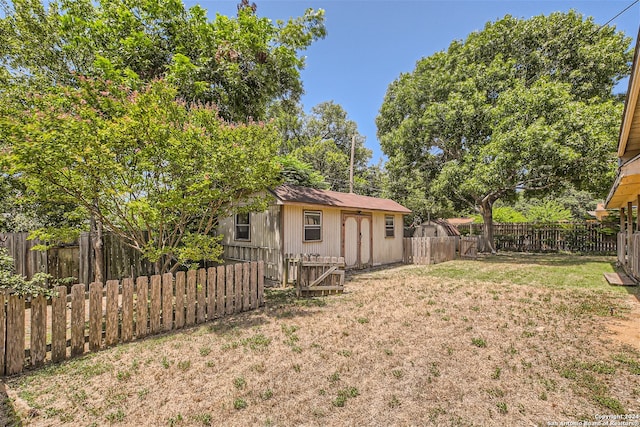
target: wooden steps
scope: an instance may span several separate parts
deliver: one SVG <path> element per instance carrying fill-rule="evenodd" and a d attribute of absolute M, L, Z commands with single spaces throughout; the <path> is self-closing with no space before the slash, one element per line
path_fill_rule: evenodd
<path fill-rule="evenodd" d="M 611 273 L 604 273 L 605 278 L 610 285 L 619 286 L 637 286 L 638 283 L 631 277 L 624 273 L 613 272 Z"/>

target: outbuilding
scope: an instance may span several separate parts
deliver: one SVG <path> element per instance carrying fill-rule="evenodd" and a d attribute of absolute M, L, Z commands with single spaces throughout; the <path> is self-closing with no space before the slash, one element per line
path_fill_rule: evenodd
<path fill-rule="evenodd" d="M 220 221 L 219 233 L 223 235 L 222 243 L 225 248 L 224 258 L 236 260 L 265 260 L 265 279 L 275 282 L 282 282 L 286 254 L 309 254 L 334 257 L 345 257 L 346 269 L 358 269 L 401 262 L 403 255 L 403 216 L 412 212 L 393 200 L 284 184 L 268 192 L 269 206 L 265 212 L 240 213 Z"/>

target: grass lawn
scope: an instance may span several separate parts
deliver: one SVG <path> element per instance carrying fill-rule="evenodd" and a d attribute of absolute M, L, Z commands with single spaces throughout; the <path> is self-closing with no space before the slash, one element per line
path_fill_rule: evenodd
<path fill-rule="evenodd" d="M 265 308 L 168 335 L 158 336 L 30 372 L 4 381 L 8 396 L 2 407 L 5 421 L 30 425 L 242 426 L 345 425 L 405 426 L 412 425 L 478 426 L 537 425 L 565 421 L 597 421 L 596 415 L 640 414 L 640 342 L 619 340 L 618 331 L 626 325 L 631 337 L 640 326 L 638 288 L 610 287 L 601 274 L 613 270 L 613 257 L 505 254 L 472 261 L 455 261 L 432 266 L 404 266 L 351 276 L 344 295 L 297 300 L 291 290 L 269 290 Z"/>

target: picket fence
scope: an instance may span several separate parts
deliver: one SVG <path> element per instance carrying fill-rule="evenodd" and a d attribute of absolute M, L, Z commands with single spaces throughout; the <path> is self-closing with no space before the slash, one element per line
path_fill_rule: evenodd
<path fill-rule="evenodd" d="M 42 365 L 47 361 L 55 362 L 122 343 L 208 321 L 228 315 L 258 308 L 264 304 L 264 261 L 254 261 L 191 271 L 139 277 L 135 279 L 108 280 L 105 286 L 101 283 L 91 283 L 87 292 L 84 284 L 73 285 L 69 297 L 65 286 L 56 287 L 57 295 L 49 299 L 41 295 L 28 298 L 0 293 L 0 375 L 20 374 L 25 367 Z"/>

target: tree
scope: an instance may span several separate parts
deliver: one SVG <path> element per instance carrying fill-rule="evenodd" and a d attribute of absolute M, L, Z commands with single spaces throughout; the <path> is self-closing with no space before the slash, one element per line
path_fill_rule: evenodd
<path fill-rule="evenodd" d="M 61 0 L 43 3 L 39 0 L 16 0 L 11 3 L 0 1 L 3 13 L 0 24 L 0 92 L 6 99 L 21 98 L 20 94 L 28 92 L 45 92 L 51 87 L 79 88 L 83 85 L 81 79 L 87 77 L 119 83 L 135 88 L 158 79 L 164 79 L 179 90 L 174 95 L 190 104 L 215 106 L 217 113 L 229 122 L 244 123 L 264 118 L 267 106 L 275 100 L 296 102 L 303 90 L 299 72 L 304 66 L 304 58 L 300 53 L 314 41 L 325 36 L 324 11 L 308 9 L 302 17 L 276 22 L 257 16 L 255 5 L 243 0 L 239 4 L 237 17 L 231 18 L 219 14 L 211 21 L 206 16 L 206 11 L 197 5 L 187 9 L 180 0 L 147 0 L 136 2 L 122 0 L 76 1 Z M 29 190 L 32 204 L 41 208 L 34 221 L 20 225 L 56 225 L 39 230 L 39 236 L 48 238 L 71 237 L 67 231 L 79 232 L 88 218 L 79 219 L 78 212 L 92 215 L 90 221 L 97 263 L 102 260 L 101 247 L 102 222 L 95 215 L 99 208 L 76 207 L 74 200 L 57 200 L 55 206 L 67 208 L 62 223 L 39 217 L 42 213 L 51 214 L 50 196 L 37 201 L 34 196 L 45 193 Z M 11 190 L 15 197 L 3 197 L 1 201 L 10 204 L 3 212 L 15 211 L 15 201 L 24 198 L 23 183 L 3 172 L 3 183 L 17 183 Z M 5 141 L 0 138 L 0 150 L 10 150 Z M 103 269 L 97 265 L 95 269 L 98 275 Z"/>
<path fill-rule="evenodd" d="M 413 73 L 402 75 L 390 85 L 376 121 L 382 148 L 389 160 L 390 174 L 401 175 L 410 171 L 420 182 L 424 192 L 449 199 L 457 209 L 472 207 L 482 215 L 486 240 L 493 246 L 492 207 L 497 200 L 513 201 L 518 193 L 540 195 L 571 185 L 603 194 L 607 190 L 615 169 L 615 143 L 622 106 L 612 94 L 613 86 L 628 72 L 631 55 L 629 48 L 630 39 L 608 26 L 600 28 L 590 18 L 585 20 L 575 12 L 539 16 L 526 20 L 509 17 L 487 24 L 483 30 L 469 35 L 466 40 L 452 42 L 446 52 L 439 52 L 418 62 Z"/>
<path fill-rule="evenodd" d="M 228 124 L 221 119 L 216 108 L 210 105 L 190 104 L 176 99 L 176 90 L 162 80 L 143 86 L 137 91 L 118 84 L 89 79 L 79 79 L 80 88 L 53 87 L 46 93 L 32 93 L 12 102 L 14 113 L 0 116 L 0 131 L 9 142 L 5 155 L 11 168 L 9 173 L 20 177 L 37 198 L 74 204 L 101 222 L 107 230 L 113 232 L 155 264 L 157 274 L 202 259 L 217 260 L 222 250 L 214 233 L 218 218 L 229 214 L 241 201 L 248 200 L 241 209 L 254 209 L 264 206 L 262 200 L 252 199 L 252 195 L 276 183 L 280 174 L 280 165 L 274 160 L 279 136 L 273 127 L 264 123 Z"/>
<path fill-rule="evenodd" d="M 329 184 L 325 181 L 323 176 L 315 170 L 313 169 L 311 165 L 300 160 L 290 155 L 282 156 L 278 159 L 281 166 L 281 178 L 284 183 L 300 186 L 321 189 L 325 189 L 329 188 Z"/>
<path fill-rule="evenodd" d="M 257 16 L 256 7 L 243 0 L 239 5 L 237 17 L 232 18 L 217 14 L 212 21 L 208 20 L 205 10 L 197 5 L 187 9 L 180 0 L 146 0 L 142 1 L 106 0 L 51 1 L 46 8 L 40 0 L 14 0 L 11 4 L 1 3 L 5 17 L 0 20 L 0 32 L 3 42 L 0 48 L 0 82 L 16 78 L 27 78 L 33 83 L 77 86 L 78 75 L 121 81 L 131 79 L 147 81 L 164 77 L 178 88 L 178 95 L 185 100 L 216 104 L 224 119 L 237 122 L 264 119 L 268 104 L 277 99 L 298 99 L 303 90 L 299 72 L 304 66 L 304 58 L 299 54 L 314 41 L 325 36 L 324 11 L 308 9 L 302 17 L 276 22 Z"/>
<path fill-rule="evenodd" d="M 347 113 L 339 104 L 330 101 L 321 103 L 313 107 L 310 114 L 305 114 L 301 106 L 278 104 L 271 108 L 270 115 L 274 120 L 281 132 L 283 140 L 280 151 L 285 154 L 289 154 L 296 158 L 309 164 L 328 181 L 332 190 L 337 191 L 349 191 L 349 174 L 352 138 L 355 137 L 354 165 L 354 178 L 356 191 L 362 194 L 366 192 L 370 174 L 368 162 L 371 157 L 371 151 L 364 146 L 364 137 L 358 132 L 356 123 L 348 118 Z"/>
<path fill-rule="evenodd" d="M 548 222 L 555 221 L 578 221 L 593 218 L 587 213 L 596 209 L 598 202 L 603 201 L 587 191 L 579 191 L 571 187 L 558 194 L 551 194 L 543 198 L 519 198 L 514 207 L 525 214 L 530 221 Z"/>

